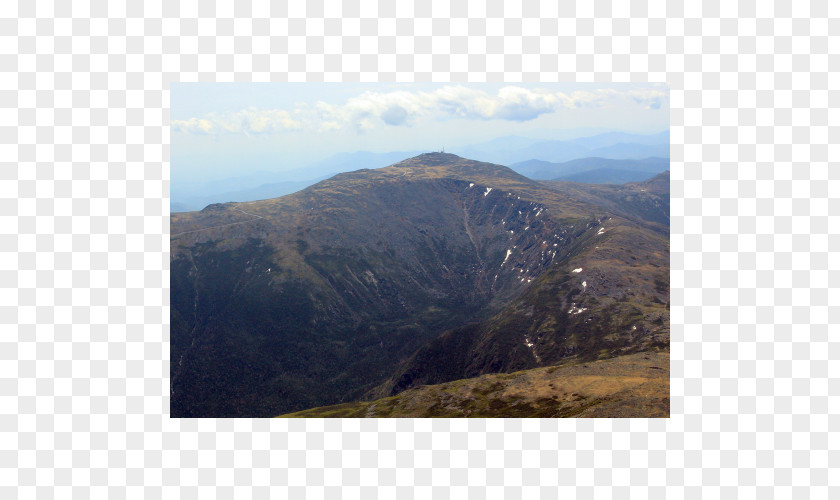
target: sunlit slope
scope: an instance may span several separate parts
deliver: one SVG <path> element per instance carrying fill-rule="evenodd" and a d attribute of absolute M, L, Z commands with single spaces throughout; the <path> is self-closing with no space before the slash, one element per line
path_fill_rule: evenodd
<path fill-rule="evenodd" d="M 545 367 L 505 374 L 493 374 L 436 385 L 417 387 L 394 396 L 371 401 L 315 408 L 281 416 L 295 418 L 484 417 L 554 418 L 573 417 L 583 418 L 598 417 L 622 418 L 627 417 L 668 417 L 670 413 L 670 382 L 669 355 L 666 351 L 633 354 L 600 361 Z"/>

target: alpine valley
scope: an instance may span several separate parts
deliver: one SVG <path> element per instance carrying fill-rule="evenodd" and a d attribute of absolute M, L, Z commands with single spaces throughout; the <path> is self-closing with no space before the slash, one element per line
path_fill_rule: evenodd
<path fill-rule="evenodd" d="M 282 415 L 324 417 L 624 417 L 669 416 L 669 172 L 642 181 L 623 184 L 588 184 L 556 180 L 535 181 L 506 167 L 443 153 L 426 153 L 385 167 L 338 174 L 293 194 L 262 201 L 214 204 L 200 211 L 171 214 L 171 409 L 172 417 L 266 417 Z"/>

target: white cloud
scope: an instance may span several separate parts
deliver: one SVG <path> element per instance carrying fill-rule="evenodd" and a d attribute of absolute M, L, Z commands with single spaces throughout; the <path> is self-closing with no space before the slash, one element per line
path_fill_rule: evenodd
<path fill-rule="evenodd" d="M 659 109 L 668 97 L 667 90 L 651 89 L 622 92 L 612 89 L 604 89 L 566 93 L 540 89 L 530 89 L 513 85 L 501 88 L 494 94 L 466 86 L 454 85 L 442 87 L 433 91 L 419 91 L 365 92 L 340 104 L 332 104 L 321 101 L 312 104 L 300 103 L 292 110 L 250 108 L 235 113 L 221 114 L 210 114 L 205 117 L 171 121 L 173 129 L 186 132 L 203 133 L 270 133 L 303 129 L 323 132 L 351 128 L 359 132 L 370 131 L 383 126 L 409 126 L 421 119 L 445 120 L 457 118 L 477 120 L 499 120 L 521 122 L 532 120 L 542 115 L 559 112 L 565 109 L 607 106 L 617 101 L 627 100 L 650 109 Z"/>
<path fill-rule="evenodd" d="M 248 108 L 235 113 L 223 114 L 212 113 L 203 118 L 191 118 L 187 120 L 173 120 L 171 124 L 172 128 L 179 131 L 211 134 L 218 133 L 270 133 L 302 128 L 302 123 L 292 117 L 291 113 L 285 110 Z"/>
<path fill-rule="evenodd" d="M 647 89 L 638 89 L 627 92 L 628 97 L 638 103 L 644 105 L 650 109 L 659 109 L 668 96 L 667 92 L 659 90 Z"/>

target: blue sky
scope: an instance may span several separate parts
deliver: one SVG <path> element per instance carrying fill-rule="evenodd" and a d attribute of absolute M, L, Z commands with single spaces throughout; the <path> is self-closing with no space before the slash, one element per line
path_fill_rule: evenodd
<path fill-rule="evenodd" d="M 337 153 L 360 151 L 438 150 L 442 147 L 454 148 L 510 135 L 547 139 L 590 135 L 598 131 L 616 130 L 640 133 L 653 133 L 668 130 L 670 106 L 668 88 L 663 84 L 483 83 L 479 84 L 405 83 L 176 83 L 171 86 L 170 105 L 172 182 L 220 179 L 268 170 L 277 171 L 296 169 Z"/>

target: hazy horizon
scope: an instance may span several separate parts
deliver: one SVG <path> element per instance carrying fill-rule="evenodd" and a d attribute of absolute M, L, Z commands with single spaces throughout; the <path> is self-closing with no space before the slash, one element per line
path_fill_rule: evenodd
<path fill-rule="evenodd" d="M 512 135 L 533 140 L 568 140 L 614 131 L 647 135 L 669 130 L 669 91 L 665 84 L 581 84 L 559 83 L 476 84 L 250 83 L 175 83 L 171 90 L 171 186 L 174 191 L 184 184 L 231 179 L 269 171 L 278 174 L 308 166 L 341 153 L 369 152 L 374 153 L 438 151 L 442 148 L 457 154 L 460 149 Z"/>

